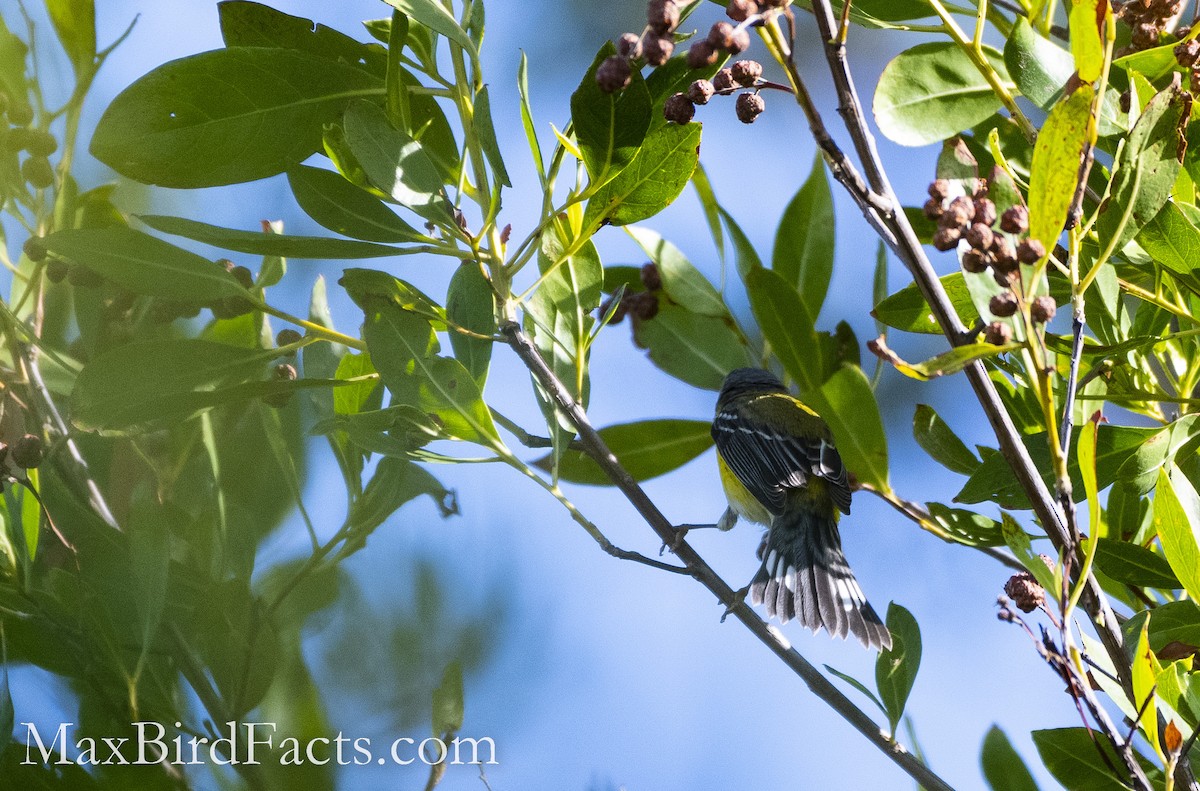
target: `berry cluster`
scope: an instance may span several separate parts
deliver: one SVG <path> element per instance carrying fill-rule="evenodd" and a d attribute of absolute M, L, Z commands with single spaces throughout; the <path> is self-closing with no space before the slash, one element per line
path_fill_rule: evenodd
<path fill-rule="evenodd" d="M 1116 9 L 1117 16 L 1127 24 L 1132 32 L 1129 46 L 1123 49 L 1121 54 L 1149 49 L 1158 46 L 1162 34 L 1167 31 L 1184 5 L 1184 0 L 1130 0 Z"/>
<path fill-rule="evenodd" d="M 609 324 L 620 324 L 626 315 L 630 315 L 634 322 L 651 319 L 658 314 L 659 306 L 658 292 L 662 289 L 661 275 L 655 264 L 648 262 L 641 267 L 640 278 L 645 289 L 641 291 L 632 291 L 626 290 L 613 311 Z M 614 294 L 600 306 L 599 312 L 602 317 L 613 307 Z"/>
<path fill-rule="evenodd" d="M 973 273 L 991 272 L 996 283 L 1007 290 L 991 298 L 989 309 L 994 316 L 1004 319 L 1015 315 L 1020 306 L 1020 264 L 1033 265 L 1045 257 L 1046 251 L 1042 241 L 1028 237 L 1028 209 L 1022 204 L 1013 205 L 998 216 L 995 204 L 988 197 L 987 180 L 978 179 L 973 194 L 951 197 L 952 185 L 948 179 L 937 179 L 929 185 L 929 198 L 924 207 L 925 216 L 937 222 L 938 228 L 933 238 L 934 248 L 943 251 L 955 250 L 963 240 L 967 246 L 961 257 L 963 270 Z M 1037 324 L 1043 324 L 1054 318 L 1056 307 L 1053 298 L 1041 295 L 1030 304 L 1030 318 Z M 985 339 L 990 343 L 1001 345 L 1011 341 L 1012 331 L 1008 323 L 996 320 L 985 328 Z"/>
<path fill-rule="evenodd" d="M 1189 70 L 1190 76 L 1190 86 L 1194 94 L 1200 86 L 1200 40 L 1194 39 L 1188 39 L 1178 44 L 1174 49 L 1175 56 L 1179 64 L 1184 68 Z"/>
<path fill-rule="evenodd" d="M 42 190 L 53 186 L 55 179 L 54 168 L 48 158 L 58 150 L 58 144 L 54 136 L 45 131 L 32 127 L 33 115 L 29 105 L 11 101 L 7 94 L 0 93 L 0 116 L 6 120 L 0 123 L 0 151 L 6 157 L 18 158 L 25 155 L 19 166 L 19 171 L 23 180 L 35 190 Z"/>
<path fill-rule="evenodd" d="M 765 102 L 756 89 L 762 74 L 762 64 L 752 60 L 740 60 L 731 67 L 722 69 L 710 80 L 700 79 L 693 82 L 686 93 L 680 92 L 668 98 L 664 104 L 664 116 L 670 123 L 685 124 L 691 121 L 695 113 L 695 106 L 707 104 L 712 97 L 729 95 L 743 88 L 754 89 L 739 94 L 735 104 L 736 116 L 744 123 L 753 123 L 765 108 Z"/>

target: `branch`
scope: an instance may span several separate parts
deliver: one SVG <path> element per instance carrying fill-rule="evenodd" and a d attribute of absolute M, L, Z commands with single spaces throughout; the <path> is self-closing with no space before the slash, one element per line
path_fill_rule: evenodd
<path fill-rule="evenodd" d="M 500 329 L 512 348 L 560 410 L 574 425 L 590 457 L 596 462 L 664 543 L 675 547 L 675 552 L 694 578 L 707 588 L 746 628 L 803 680 L 810 690 L 834 710 L 928 791 L 953 791 L 949 785 L 900 745 L 889 739 L 874 721 L 851 701 L 790 645 L 778 630 L 768 626 L 686 541 L 680 540 L 676 529 L 617 459 L 591 424 L 585 412 L 556 377 L 517 322 L 508 320 Z"/>

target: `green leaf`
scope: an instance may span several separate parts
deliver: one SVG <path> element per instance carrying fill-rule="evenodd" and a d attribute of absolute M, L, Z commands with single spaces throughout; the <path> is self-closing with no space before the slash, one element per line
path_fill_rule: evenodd
<path fill-rule="evenodd" d="M 1109 538 L 1100 538 L 1095 561 L 1100 570 L 1108 577 L 1122 584 L 1168 590 L 1180 589 L 1182 586 L 1166 559 L 1150 549 L 1123 541 Z"/>
<path fill-rule="evenodd" d="M 8 29 L 1 17 L 0 19 L 0 90 L 7 94 L 8 100 L 13 108 L 20 108 L 22 114 L 31 115 L 28 86 L 26 81 L 28 48 L 22 40 Z"/>
<path fill-rule="evenodd" d="M 595 193 L 588 202 L 584 222 L 585 226 L 602 219 L 612 225 L 626 225 L 652 217 L 675 200 L 689 181 L 697 164 L 701 132 L 701 124 L 693 123 L 687 125 L 667 124 L 648 135 L 638 154 L 628 166 Z"/>
<path fill-rule="evenodd" d="M 652 362 L 665 372 L 685 382 L 707 390 L 719 390 L 727 374 L 734 369 L 750 364 L 749 352 L 744 340 L 729 322 L 720 318 L 696 314 L 679 305 L 661 305 L 654 318 L 640 321 L 635 325 L 635 340 L 639 346 L 647 348 Z"/>
<path fill-rule="evenodd" d="M 417 231 L 399 217 L 380 200 L 334 171 L 300 165 L 287 171 L 289 184 L 298 203 L 308 216 L 325 228 L 348 237 L 376 242 L 420 242 L 429 241 L 428 237 Z"/>
<path fill-rule="evenodd" d="M 545 168 L 540 145 L 537 135 L 529 98 L 528 81 L 528 62 L 526 54 L 522 52 L 518 67 L 517 80 L 523 128 L 525 132 L 528 146 L 541 182 L 545 187 Z"/>
<path fill-rule="evenodd" d="M 891 649 L 881 651 L 876 661 L 876 685 L 887 712 L 890 730 L 894 733 L 902 717 L 920 665 L 922 648 L 919 626 L 909 611 L 894 602 L 889 604 L 886 620 L 886 624 L 892 635 L 893 644 Z"/>
<path fill-rule="evenodd" d="M 655 232 L 641 227 L 627 226 L 626 231 L 638 244 L 656 266 L 662 281 L 662 289 L 673 302 L 701 315 L 720 317 L 730 317 L 729 311 L 718 291 L 676 246 L 665 240 Z"/>
<path fill-rule="evenodd" d="M 1131 672 L 1132 700 L 1140 712 L 1136 719 L 1139 728 L 1156 753 L 1162 754 L 1159 742 L 1157 722 L 1158 716 L 1158 702 L 1156 698 L 1156 687 L 1158 671 L 1157 662 L 1149 646 L 1148 637 L 1149 616 L 1141 622 L 1131 660 Z"/>
<path fill-rule="evenodd" d="M 1174 464 L 1169 464 L 1159 471 L 1155 492 L 1153 521 L 1169 565 L 1192 599 L 1200 598 L 1200 548 L 1197 537 L 1197 530 L 1200 525 L 1200 499 L 1189 481 Z"/>
<path fill-rule="evenodd" d="M 981 760 L 984 776 L 992 791 L 1039 791 L 1029 770 L 1004 733 L 998 726 L 993 725 L 989 730 L 983 742 Z"/>
<path fill-rule="evenodd" d="M 1106 210 L 1099 215 L 1097 230 L 1101 239 L 1115 241 L 1114 250 L 1119 250 L 1159 213 L 1168 199 L 1180 172 L 1182 155 L 1186 147 L 1184 133 L 1187 121 L 1183 117 L 1186 93 L 1178 86 L 1171 86 L 1153 97 L 1132 129 L 1117 161 Z"/>
<path fill-rule="evenodd" d="M 379 387 L 379 379 L 366 379 L 347 386 L 338 388 L 333 391 L 333 412 L 339 415 L 352 415 L 360 413 L 367 408 L 373 394 Z M 337 366 L 335 377 L 344 380 L 354 379 L 376 373 L 369 354 L 365 353 L 359 354 L 347 353 L 342 357 Z"/>
<path fill-rule="evenodd" d="M 145 645 L 149 645 L 160 623 L 166 599 L 171 553 L 171 522 L 180 520 L 180 515 L 172 512 L 171 508 L 156 502 L 148 491 L 139 488 L 135 493 L 126 523 L 134 585 L 137 591 L 138 613 L 141 619 Z"/>
<path fill-rule="evenodd" d="M 400 280 L 387 272 L 367 269 L 347 269 L 339 281 L 346 289 L 351 298 L 361 305 L 363 301 L 373 298 L 379 298 L 392 303 L 401 309 L 414 313 L 431 321 L 435 330 L 445 330 L 445 310 L 426 295 L 407 282 Z"/>
<path fill-rule="evenodd" d="M 946 41 L 921 44 L 903 52 L 887 64 L 879 79 L 873 103 L 875 117 L 882 133 L 895 142 L 909 146 L 921 146 L 942 141 L 985 120 L 1001 108 L 1001 103 L 989 84 L 969 58 L 955 43 Z M 1007 87 L 1015 91 L 1000 52 L 985 46 L 984 55 Z"/>
<path fill-rule="evenodd" d="M 1041 557 L 1033 553 L 1030 537 L 1008 513 L 1002 513 L 1001 530 L 1005 543 L 1021 563 L 1037 580 L 1039 585 L 1054 598 L 1058 597 L 1061 587 L 1056 578 L 1056 572 L 1050 569 Z"/>
<path fill-rule="evenodd" d="M 221 388 L 261 377 L 269 361 L 279 356 L 275 349 L 249 349 L 195 339 L 173 339 L 137 342 L 115 348 L 91 360 L 78 375 L 70 400 L 72 422 L 81 429 L 114 431 L 131 428 L 166 419 L 182 419 L 212 406 Z"/>
<path fill-rule="evenodd" d="M 933 459 L 952 471 L 969 476 L 982 463 L 953 432 L 931 406 L 918 404 L 914 415 L 913 434 L 916 441 Z"/>
<path fill-rule="evenodd" d="M 81 265 L 135 293 L 176 300 L 190 304 L 203 304 L 227 297 L 247 297 L 248 293 L 229 272 L 215 262 L 151 236 L 123 226 L 98 229 L 70 229 L 56 232 L 45 238 L 46 248 L 52 253 L 76 264 Z"/>
<path fill-rule="evenodd" d="M 464 714 L 464 700 L 462 670 L 461 665 L 456 661 L 450 663 L 445 670 L 440 684 L 434 691 L 432 701 L 432 725 L 434 735 L 438 737 L 457 732 L 462 726 Z"/>
<path fill-rule="evenodd" d="M 109 104 L 98 124 L 89 149 L 96 158 L 123 175 L 144 183 L 180 188 L 208 187 L 252 181 L 280 173 L 321 149 L 322 125 L 338 121 L 349 102 L 368 93 L 383 93 L 382 81 L 361 69 L 290 49 L 232 48 L 203 53 L 166 63 L 134 82 Z"/>
<path fill-rule="evenodd" d="M 511 188 L 512 184 L 505 166 L 496 133 L 490 105 L 490 96 L 487 85 L 482 85 L 477 94 L 474 109 L 473 124 L 475 132 L 487 160 L 493 171 L 498 182 Z M 473 7 L 483 10 L 483 2 L 479 2 Z"/>
<path fill-rule="evenodd" d="M 259 3 L 239 0 L 225 0 L 217 5 L 223 42 L 228 47 L 259 47 L 292 49 L 357 66 L 380 76 L 384 73 L 384 56 L 379 47 L 370 47 L 338 31 L 306 18 L 291 15 Z"/>
<path fill-rule="evenodd" d="M 969 546 L 1006 546 L 1000 523 L 984 515 L 966 509 L 953 509 L 941 503 L 929 502 L 926 506 L 934 522 L 945 531 L 951 540 Z"/>
<path fill-rule="evenodd" d="M 1173 601 L 1154 608 L 1153 616 L 1150 620 L 1149 643 L 1152 649 L 1157 652 L 1162 650 L 1166 645 L 1175 642 L 1200 649 L 1200 607 L 1194 601 Z"/>
<path fill-rule="evenodd" d="M 835 227 L 833 202 L 823 158 L 819 153 L 815 158 L 813 168 L 807 179 L 785 210 L 776 234 L 772 259 L 772 268 L 797 289 L 810 315 L 815 319 L 820 313 L 831 279 L 834 262 Z"/>
<path fill-rule="evenodd" d="M 0 663 L 0 752 L 5 751 L 11 740 L 15 719 L 15 710 L 11 695 L 7 663 Z"/>
<path fill-rule="evenodd" d="M 596 79 L 597 69 L 607 58 L 616 54 L 616 47 L 610 42 L 605 42 L 571 98 L 571 115 L 575 138 L 593 186 L 598 187 L 613 178 L 632 162 L 644 140 L 650 125 L 652 101 L 639 69 L 632 70 L 630 85 L 621 91 L 609 93 L 601 90 Z"/>
<path fill-rule="evenodd" d="M 407 208 L 430 220 L 452 222 L 450 205 L 442 189 L 442 176 L 437 166 L 424 149 L 421 143 L 391 125 L 382 109 L 366 101 L 356 101 L 346 109 L 344 121 L 346 142 L 371 183 Z"/>
<path fill-rule="evenodd" d="M 915 284 L 910 284 L 876 305 L 870 314 L 888 326 L 909 332 L 941 335 L 942 331 L 926 302 Z M 940 278 L 943 288 L 964 326 L 972 326 L 979 317 L 962 272 L 954 272 Z"/>
<path fill-rule="evenodd" d="M 746 276 L 745 281 L 752 311 L 766 340 L 786 371 L 800 386 L 802 394 L 817 390 L 823 384 L 825 369 L 821 345 L 815 330 L 813 319 L 795 288 L 777 271 L 759 268 L 753 270 Z"/>
<path fill-rule="evenodd" d="M 1051 110 L 1035 144 L 1031 169 L 1029 193 L 1029 238 L 1042 241 L 1049 249 L 1053 247 L 1062 231 L 1078 184 L 1080 158 L 1088 141 L 1091 106 L 1095 90 L 1089 84 L 1082 84 L 1072 93 L 1059 100 Z"/>
<path fill-rule="evenodd" d="M 458 267 L 451 280 L 447 294 L 446 311 L 448 321 L 453 323 L 449 330 L 450 341 L 456 357 L 471 374 L 481 389 L 486 379 L 492 354 L 493 341 L 468 335 L 458 330 L 453 325 L 480 335 L 494 335 L 496 331 L 495 304 L 494 293 L 490 282 L 484 275 L 478 264 L 472 261 L 467 261 Z"/>
<path fill-rule="evenodd" d="M 1070 53 L 1035 31 L 1025 17 L 1018 16 L 1004 48 L 1005 62 L 1021 93 L 1043 110 L 1050 110 L 1075 70 L 1074 61 Z"/>
<path fill-rule="evenodd" d="M 385 0 L 388 4 L 422 25 L 444 36 L 462 48 L 474 58 L 478 58 L 478 51 L 475 44 L 444 6 L 434 0 Z"/>
<path fill-rule="evenodd" d="M 46 7 L 60 42 L 71 61 L 76 74 L 85 74 L 92 68 L 96 53 L 96 40 L 94 0 L 46 0 Z"/>
<path fill-rule="evenodd" d="M 723 229 L 721 222 L 720 207 L 710 181 L 702 164 L 698 164 L 692 178 L 692 184 L 695 189 L 705 215 L 705 219 L 716 248 L 718 256 L 723 264 L 725 260 L 725 241 Z"/>
<path fill-rule="evenodd" d="M 1111 11 L 1108 0 L 1076 0 L 1070 8 L 1069 17 L 1070 44 L 1075 64 L 1080 80 L 1091 84 L 1101 76 L 1104 60 L 1104 29 Z"/>
<path fill-rule="evenodd" d="M 1155 264 L 1165 268 L 1182 284 L 1194 291 L 1200 291 L 1200 278 L 1195 267 L 1200 258 L 1200 230 L 1180 205 L 1170 200 L 1162 208 L 1141 230 L 1137 237 L 1137 242 L 1153 260 Z"/>
<path fill-rule="evenodd" d="M 43 509 L 40 497 L 40 471 L 34 467 L 25 471 L 29 482 L 22 489 L 22 494 L 20 508 L 20 518 L 26 553 L 30 562 L 36 560 L 42 525 Z"/>
<path fill-rule="evenodd" d="M 983 342 L 977 342 L 955 347 L 932 358 L 918 363 L 909 363 L 900 358 L 893 352 L 880 346 L 875 347 L 878 353 L 883 353 L 898 372 L 919 381 L 927 381 L 942 376 L 957 373 L 975 361 L 991 357 L 1020 348 L 1019 344 L 1014 342 L 999 346 Z"/>
<path fill-rule="evenodd" d="M 864 684 L 848 674 L 842 672 L 827 664 L 824 666 L 827 671 L 836 677 L 844 681 L 860 692 L 879 708 L 882 713 L 887 717 L 887 711 L 884 705 L 875 694 Z"/>
<path fill-rule="evenodd" d="M 161 232 L 190 239 L 225 250 L 254 254 L 306 259 L 358 259 L 396 256 L 407 252 L 401 248 L 366 242 L 329 238 L 267 233 L 224 228 L 185 218 L 155 215 L 138 215 L 138 219 L 150 227 Z"/>
<path fill-rule="evenodd" d="M 379 463 L 362 496 L 353 503 L 348 520 L 354 532 L 353 541 L 361 542 L 402 506 L 422 495 L 428 495 L 437 505 L 443 518 L 459 512 L 454 493 L 443 486 L 426 470 L 408 460 L 394 457 L 384 457 Z"/>
<path fill-rule="evenodd" d="M 722 207 L 718 207 L 718 211 L 729 233 L 734 249 L 737 268 L 740 277 L 744 282 L 751 272 L 763 268 L 763 262 L 752 244 L 740 226 L 730 214 Z"/>
<path fill-rule="evenodd" d="M 812 404 L 826 421 L 832 431 L 837 449 L 846 467 L 859 481 L 868 484 L 885 493 L 891 491 L 888 468 L 888 448 L 882 420 L 877 402 L 869 381 L 860 367 L 844 364 L 819 389 L 802 394 Z"/>
<path fill-rule="evenodd" d="M 616 425 L 600 429 L 599 434 L 624 467 L 637 481 L 642 482 L 675 470 L 703 453 L 712 446 L 711 423 L 707 421 L 656 419 Z M 612 482 L 596 463 L 581 450 L 568 450 L 559 461 L 559 478 L 570 482 L 593 485 L 612 485 Z M 553 456 L 547 456 L 533 463 L 547 471 L 553 468 Z"/>

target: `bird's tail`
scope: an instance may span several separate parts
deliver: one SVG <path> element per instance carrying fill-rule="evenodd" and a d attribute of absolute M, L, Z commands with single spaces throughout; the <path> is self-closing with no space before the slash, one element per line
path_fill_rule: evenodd
<path fill-rule="evenodd" d="M 865 646 L 877 649 L 891 649 L 891 634 L 867 601 L 849 566 L 841 547 L 835 516 L 831 510 L 825 514 L 811 508 L 798 508 L 774 519 L 761 550 L 763 563 L 750 585 L 751 602 L 756 605 L 765 603 L 769 615 L 785 623 L 793 617 L 815 632 L 824 627 L 829 633 L 843 638 L 852 633 Z"/>

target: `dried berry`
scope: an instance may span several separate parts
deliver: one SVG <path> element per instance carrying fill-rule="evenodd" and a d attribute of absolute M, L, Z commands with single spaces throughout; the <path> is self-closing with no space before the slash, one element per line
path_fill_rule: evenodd
<path fill-rule="evenodd" d="M 1198 59 L 1200 59 L 1200 40 L 1195 39 L 1192 39 L 1179 43 L 1174 49 L 1174 53 L 1176 58 L 1180 65 L 1186 68 L 1190 68 L 1196 65 Z"/>
<path fill-rule="evenodd" d="M 716 49 L 728 51 L 733 44 L 732 40 L 736 31 L 735 26 L 726 21 L 719 21 L 711 27 L 707 37 L 708 42 Z"/>
<path fill-rule="evenodd" d="M 682 125 L 689 123 L 695 115 L 695 106 L 684 93 L 675 93 L 664 102 L 663 113 L 667 121 Z"/>
<path fill-rule="evenodd" d="M 43 462 L 44 450 L 43 442 L 40 437 L 30 434 L 26 434 L 16 441 L 10 450 L 12 462 L 18 467 L 25 469 L 37 468 Z"/>
<path fill-rule="evenodd" d="M 281 347 L 288 346 L 298 343 L 304 338 L 296 329 L 286 328 L 279 331 L 276 337 L 276 344 Z"/>
<path fill-rule="evenodd" d="M 737 87 L 737 83 L 733 78 L 731 69 L 723 68 L 713 77 L 712 82 L 715 92 L 722 93 L 733 90 Z"/>
<path fill-rule="evenodd" d="M 1016 313 L 1018 306 L 1016 297 L 1011 291 L 1006 291 L 992 297 L 989 302 L 989 310 L 994 316 L 1005 318 L 1012 316 Z"/>
<path fill-rule="evenodd" d="M 765 108 L 765 103 L 761 96 L 751 93 L 745 93 L 738 96 L 736 103 L 736 111 L 738 119 L 746 124 L 753 123 Z"/>
<path fill-rule="evenodd" d="M 640 276 L 643 284 L 648 291 L 656 291 L 662 289 L 662 279 L 658 268 L 654 263 L 648 262 L 641 267 Z"/>
<path fill-rule="evenodd" d="M 647 5 L 647 21 L 649 28 L 660 35 L 668 33 L 678 25 L 680 16 L 679 9 L 674 0 L 651 0 Z"/>
<path fill-rule="evenodd" d="M 687 92 L 687 96 L 689 100 L 698 105 L 706 105 L 715 92 L 714 87 L 710 81 L 702 79 L 693 82 L 689 87 Z"/>
<path fill-rule="evenodd" d="M 993 261 L 993 277 L 996 283 L 1003 288 L 1012 288 L 1017 284 L 1019 277 L 1019 273 L 1014 270 L 1008 270 L 1000 269 Z"/>
<path fill-rule="evenodd" d="M 933 236 L 932 243 L 935 248 L 940 251 L 948 251 L 955 248 L 961 236 L 961 231 L 955 227 L 942 227 Z"/>
<path fill-rule="evenodd" d="M 624 318 L 628 310 L 628 306 L 625 299 L 622 299 L 616 306 L 609 321 L 610 325 L 615 324 L 619 324 Z M 613 305 L 613 297 L 610 297 L 600 305 L 599 310 L 600 315 L 603 316 L 609 312 Z"/>
<path fill-rule="evenodd" d="M 1045 600 L 1045 591 L 1030 572 L 1023 571 L 1011 577 L 1007 582 L 1004 589 L 1007 595 L 1011 597 L 1018 608 L 1027 613 L 1031 612 L 1044 604 Z"/>
<path fill-rule="evenodd" d="M 750 40 L 749 33 L 744 29 L 738 29 L 731 38 L 730 43 L 726 50 L 730 55 L 736 55 L 746 51 L 750 46 Z"/>
<path fill-rule="evenodd" d="M 37 262 L 44 260 L 47 255 L 47 250 L 43 237 L 31 236 L 25 242 L 23 246 L 23 251 L 25 255 L 30 261 Z"/>
<path fill-rule="evenodd" d="M 54 170 L 49 160 L 43 156 L 31 156 L 22 163 L 20 170 L 23 178 L 33 187 L 39 190 L 46 189 L 54 184 Z"/>
<path fill-rule="evenodd" d="M 700 69 L 711 65 L 715 63 L 718 57 L 718 51 L 706 40 L 701 40 L 692 44 L 687 53 L 687 63 L 690 69 Z"/>
<path fill-rule="evenodd" d="M 1023 264 L 1035 264 L 1046 255 L 1045 247 L 1039 240 L 1033 239 L 1025 239 L 1018 244 L 1016 251 L 1016 256 L 1019 262 Z"/>
<path fill-rule="evenodd" d="M 932 182 L 928 188 L 928 193 L 930 197 L 940 201 L 945 201 L 950 196 L 951 186 L 949 180 L 939 178 Z"/>
<path fill-rule="evenodd" d="M 603 61 L 596 70 L 596 83 L 604 93 L 613 93 L 623 89 L 630 83 L 631 75 L 631 68 L 628 60 L 620 56 L 611 56 Z"/>
<path fill-rule="evenodd" d="M 1024 233 L 1028 228 L 1028 209 L 1023 205 L 1014 205 L 1004 212 L 1000 220 L 1001 229 L 1009 233 L 1018 234 Z"/>
<path fill-rule="evenodd" d="M 975 222 L 991 226 L 995 224 L 997 218 L 997 214 L 995 205 L 990 199 L 984 198 L 979 198 L 974 201 L 975 218 Z"/>
<path fill-rule="evenodd" d="M 1041 296 L 1036 298 L 1030 306 L 1030 317 L 1034 323 L 1043 324 L 1053 319 L 1056 313 L 1056 305 L 1053 298 L 1049 296 Z"/>
<path fill-rule="evenodd" d="M 727 16 L 737 22 L 743 22 L 750 17 L 758 12 L 758 8 L 757 3 L 752 0 L 729 0 L 726 10 Z"/>
<path fill-rule="evenodd" d="M 976 222 L 965 232 L 964 237 L 970 246 L 981 251 L 986 251 L 991 248 L 994 238 L 993 231 L 989 225 L 980 222 Z"/>
<path fill-rule="evenodd" d="M 961 211 L 968 221 L 973 221 L 975 216 L 975 209 L 973 200 L 965 196 L 959 196 L 950 201 L 949 209 L 955 211 Z"/>
<path fill-rule="evenodd" d="M 669 37 L 659 37 L 655 36 L 643 39 L 643 53 L 646 60 L 651 66 L 661 66 L 669 60 L 674 50 L 674 41 Z"/>
<path fill-rule="evenodd" d="M 926 217 L 931 220 L 937 220 L 941 217 L 945 210 L 941 200 L 935 198 L 931 198 L 923 205 L 923 210 Z"/>
<path fill-rule="evenodd" d="M 622 58 L 629 59 L 636 59 L 642 56 L 642 45 L 641 38 L 636 34 L 626 32 L 617 40 L 617 52 Z"/>
<path fill-rule="evenodd" d="M 648 320 L 653 318 L 657 315 L 659 308 L 658 297 L 649 292 L 640 292 L 632 294 L 627 294 L 625 300 L 628 304 L 628 312 L 638 320 Z"/>
<path fill-rule="evenodd" d="M 999 234 L 995 234 L 991 251 L 995 261 L 994 265 L 999 271 L 1008 272 L 1014 272 L 1018 267 L 1018 263 L 1013 245 L 1009 239 Z"/>
<path fill-rule="evenodd" d="M 1012 334 L 1011 327 L 1006 323 L 1000 321 L 996 321 L 987 325 L 984 334 L 985 341 L 994 345 L 1002 345 L 1006 344 L 1011 340 Z"/>
<path fill-rule="evenodd" d="M 741 85 L 747 87 L 752 87 L 761 77 L 763 70 L 761 64 L 756 61 L 750 60 L 743 60 L 735 62 L 731 68 L 731 74 L 734 80 Z"/>
<path fill-rule="evenodd" d="M 963 253 L 961 262 L 964 270 L 973 273 L 981 273 L 985 272 L 990 262 L 988 254 L 978 249 L 970 248 Z"/>

